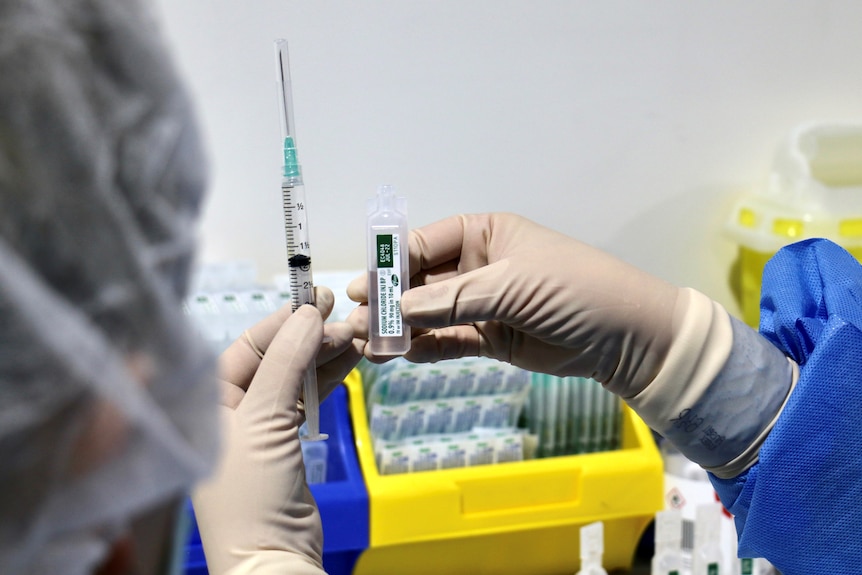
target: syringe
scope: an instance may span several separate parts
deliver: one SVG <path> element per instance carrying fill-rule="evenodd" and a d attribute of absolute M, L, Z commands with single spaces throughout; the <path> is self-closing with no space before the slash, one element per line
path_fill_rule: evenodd
<path fill-rule="evenodd" d="M 307 221 L 307 207 L 301 169 L 297 156 L 294 132 L 295 128 L 292 107 L 292 100 L 287 41 L 280 39 L 275 41 L 277 85 L 281 129 L 283 161 L 282 191 L 292 307 L 294 311 L 304 304 L 315 304 L 314 289 L 311 267 L 310 246 Z M 302 440 L 311 441 L 325 440 L 329 435 L 319 433 L 319 402 L 316 369 L 313 364 L 306 373 L 303 388 L 303 400 L 306 419 L 307 435 L 302 436 Z"/>

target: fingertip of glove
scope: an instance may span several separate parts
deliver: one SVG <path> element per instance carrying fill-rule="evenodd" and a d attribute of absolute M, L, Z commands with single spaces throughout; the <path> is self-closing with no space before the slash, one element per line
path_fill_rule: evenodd
<path fill-rule="evenodd" d="M 328 287 L 322 286 L 317 286 L 314 288 L 315 294 L 315 306 L 320 310 L 322 315 L 326 316 L 330 313 L 334 306 L 335 298 L 333 292 Z"/>
<path fill-rule="evenodd" d="M 415 314 L 423 297 L 422 293 L 423 289 L 422 287 L 415 287 L 403 292 L 401 296 L 401 308 L 402 316 L 406 319 L 410 314 Z"/>
<path fill-rule="evenodd" d="M 407 323 L 417 327 L 438 327 L 442 324 L 437 316 L 439 311 L 438 306 L 433 305 L 435 298 L 435 291 L 439 293 L 446 288 L 440 286 L 421 286 L 406 291 L 402 294 L 401 305 L 402 316 Z"/>
<path fill-rule="evenodd" d="M 355 302 L 362 303 L 366 302 L 368 298 L 367 273 L 363 273 L 351 280 L 346 289 L 346 291 L 348 298 Z"/>
<path fill-rule="evenodd" d="M 324 325 L 324 334 L 332 339 L 331 344 L 335 346 L 341 345 L 345 345 L 354 338 L 354 329 L 348 322 L 331 322 Z"/>
<path fill-rule="evenodd" d="M 304 304 L 297 309 L 292 316 L 297 320 L 299 320 L 311 325 L 315 324 L 319 324 L 322 330 L 323 322 L 323 317 L 320 310 L 312 304 Z"/>
<path fill-rule="evenodd" d="M 422 335 L 412 339 L 409 350 L 402 356 L 409 361 L 415 363 L 432 363 L 442 359 L 440 350 L 435 339 L 429 335 Z"/>

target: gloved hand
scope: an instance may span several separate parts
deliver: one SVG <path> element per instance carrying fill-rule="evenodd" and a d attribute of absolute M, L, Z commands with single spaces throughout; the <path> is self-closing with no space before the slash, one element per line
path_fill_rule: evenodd
<path fill-rule="evenodd" d="M 795 368 L 777 349 L 749 328 L 731 318 L 721 306 L 695 290 L 678 288 L 585 244 L 512 214 L 460 215 L 414 230 L 410 235 L 411 289 L 403 294 L 401 307 L 404 320 L 415 328 L 411 350 L 404 357 L 419 363 L 479 354 L 505 361 L 529 370 L 563 376 L 593 377 L 632 406 L 652 428 L 665 436 L 691 459 L 720 475 L 736 475 L 755 461 L 758 448 L 780 411 L 795 379 Z M 367 302 L 367 278 L 359 277 L 348 286 L 348 294 L 354 301 Z M 348 318 L 357 337 L 367 329 L 367 308 L 361 306 Z"/>
<path fill-rule="evenodd" d="M 222 416 L 224 448 L 215 476 L 198 487 L 192 497 L 210 574 L 321 574 L 322 570 L 322 530 L 318 510 L 307 485 L 298 435 L 304 416 L 297 408 L 304 373 L 317 356 L 319 395 L 322 400 L 347 374 L 361 357 L 362 342 L 354 343 L 351 328 L 345 323 L 323 324 L 323 319 L 330 313 L 334 299 L 330 290 L 317 288 L 317 309 L 305 305 L 292 314 L 288 305 L 251 328 L 221 355 L 220 364 L 223 392 Z"/>

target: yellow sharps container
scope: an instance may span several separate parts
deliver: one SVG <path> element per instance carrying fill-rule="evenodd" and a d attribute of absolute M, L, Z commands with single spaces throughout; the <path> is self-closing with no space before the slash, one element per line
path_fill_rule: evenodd
<path fill-rule="evenodd" d="M 808 238 L 826 238 L 844 247 L 858 259 L 862 260 L 862 123 L 817 122 L 804 124 L 791 131 L 779 147 L 766 184 L 741 198 L 736 202 L 726 227 L 729 234 L 739 244 L 737 287 L 744 320 L 753 327 L 758 327 L 762 275 L 765 264 L 781 247 Z"/>

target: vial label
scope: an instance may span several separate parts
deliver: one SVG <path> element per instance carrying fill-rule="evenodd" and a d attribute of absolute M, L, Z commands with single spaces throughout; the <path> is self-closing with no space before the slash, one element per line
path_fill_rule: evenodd
<path fill-rule="evenodd" d="M 383 337 L 402 337 L 401 298 L 402 288 L 400 242 L 398 234 L 377 234 L 376 238 L 377 282 L 379 335 Z"/>

